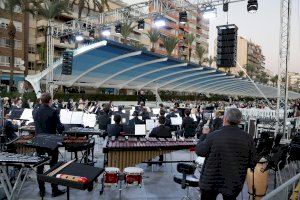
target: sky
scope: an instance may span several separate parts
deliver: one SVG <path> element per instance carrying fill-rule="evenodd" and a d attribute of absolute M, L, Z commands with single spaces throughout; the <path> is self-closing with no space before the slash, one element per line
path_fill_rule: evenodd
<path fill-rule="evenodd" d="M 279 46 L 280 14 L 280 0 L 258 0 L 258 11 L 253 14 L 247 12 L 247 1 L 229 4 L 229 13 L 228 11 L 229 24 L 236 24 L 239 29 L 237 34 L 257 44 L 261 45 L 263 53 L 266 58 L 266 68 L 271 70 L 274 74 L 278 72 L 279 54 Z M 290 51 L 290 60 L 289 71 L 300 73 L 300 4 L 300 0 L 291 0 L 292 9 L 291 12 L 291 28 Z M 210 21 L 209 47 L 210 46 L 209 54 L 213 54 L 214 42 L 217 35 L 217 31 L 216 26 L 226 24 L 227 20 L 227 13 L 222 12 L 222 6 L 218 6 L 218 17 Z M 140 2 L 146 0 L 122 0 L 125 2 L 131 4 Z"/>

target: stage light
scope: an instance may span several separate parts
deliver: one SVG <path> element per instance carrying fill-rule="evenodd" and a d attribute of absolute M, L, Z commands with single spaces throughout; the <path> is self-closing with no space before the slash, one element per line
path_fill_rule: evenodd
<path fill-rule="evenodd" d="M 102 35 L 106 37 L 110 36 L 111 32 L 110 28 L 106 28 L 104 29 L 103 29 L 101 33 L 102 33 Z"/>
<path fill-rule="evenodd" d="M 228 2 L 224 3 L 223 4 L 223 12 L 228 12 L 229 4 Z"/>
<path fill-rule="evenodd" d="M 217 17 L 217 9 L 214 7 L 210 7 L 206 8 L 203 12 L 203 18 L 208 19 L 212 19 Z"/>
<path fill-rule="evenodd" d="M 95 36 L 95 29 L 94 31 L 93 29 L 89 31 L 89 36 L 90 38 L 94 38 Z"/>
<path fill-rule="evenodd" d="M 159 17 L 154 20 L 154 25 L 157 27 L 162 27 L 166 25 L 165 19 L 161 18 L 163 17 Z"/>
<path fill-rule="evenodd" d="M 81 33 L 78 33 L 78 35 L 77 33 L 75 37 L 76 41 L 83 41 L 84 39 Z"/>
<path fill-rule="evenodd" d="M 247 9 L 247 10 L 249 13 L 253 13 L 257 12 L 258 8 L 258 4 L 257 0 L 248 0 Z"/>
<path fill-rule="evenodd" d="M 185 11 L 181 12 L 179 12 L 179 23 L 183 24 L 187 23 L 187 12 Z"/>
<path fill-rule="evenodd" d="M 145 26 L 145 21 L 142 19 L 138 21 L 138 30 L 144 30 Z"/>
<path fill-rule="evenodd" d="M 122 28 L 121 24 L 117 24 L 115 27 L 115 31 L 117 34 L 121 34 L 121 28 Z"/>

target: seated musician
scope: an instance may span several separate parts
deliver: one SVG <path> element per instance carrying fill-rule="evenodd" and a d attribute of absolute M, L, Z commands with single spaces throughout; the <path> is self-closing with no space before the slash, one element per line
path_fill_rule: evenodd
<path fill-rule="evenodd" d="M 215 110 L 214 115 L 212 122 L 212 131 L 218 130 L 219 129 L 223 126 L 223 122 L 220 115 L 220 112 L 216 111 Z"/>
<path fill-rule="evenodd" d="M 61 124 L 58 111 L 52 108 L 51 107 L 52 102 L 51 95 L 48 93 L 44 93 L 41 97 L 41 102 L 42 104 L 33 114 L 34 121 L 36 134 L 56 134 L 56 132 L 60 133 L 61 134 L 64 129 L 63 125 Z M 39 156 L 47 154 L 52 157 L 51 158 L 50 163 L 50 167 L 53 167 L 58 161 L 58 156 L 59 152 L 58 149 L 52 150 L 44 148 L 37 148 L 37 153 Z M 67 191 L 63 190 L 59 190 L 57 185 L 53 184 L 51 184 L 52 188 L 52 196 L 55 197 L 63 194 Z M 38 183 L 40 191 L 40 196 L 43 197 L 45 196 L 45 183 L 42 181 L 38 181 Z M 38 167 L 37 168 L 37 173 L 41 174 L 44 173 L 44 166 L 42 165 Z"/>
<path fill-rule="evenodd" d="M 98 112 L 98 117 L 97 115 L 98 119 L 99 129 L 102 130 L 106 131 L 107 133 L 107 125 L 111 123 L 111 119 L 109 114 L 110 110 L 110 109 L 106 104 L 102 107 L 104 108 Z"/>
<path fill-rule="evenodd" d="M 129 119 L 128 125 L 133 126 L 136 124 L 145 124 L 144 121 L 138 118 L 138 112 L 136 111 L 134 111 L 132 115 L 133 117 L 130 121 Z"/>
<path fill-rule="evenodd" d="M 116 137 L 120 136 L 120 133 L 123 132 L 123 125 L 121 124 L 121 120 L 122 120 L 121 116 L 117 114 L 118 115 L 114 115 L 114 120 L 115 124 L 111 124 L 108 129 L 107 132 L 108 130 L 108 136 L 110 137 L 114 136 Z"/>
<path fill-rule="evenodd" d="M 6 113 L 5 118 L 3 130 L 3 132 L 6 137 L 9 141 L 13 140 L 18 137 L 17 136 L 15 132 L 19 131 L 18 130 L 18 127 L 16 123 L 16 121 L 10 119 L 10 115 Z"/>
<path fill-rule="evenodd" d="M 171 129 L 171 125 L 172 127 L 171 123 L 171 119 L 167 118 L 165 118 L 165 123 L 163 124 Z M 159 113 L 159 118 L 161 116 L 165 116 L 165 110 L 161 109 Z"/>
<path fill-rule="evenodd" d="M 172 117 L 178 117 L 175 112 L 175 110 L 176 109 L 172 108 L 170 109 L 170 113 L 167 114 L 166 118 L 169 119 Z"/>
<path fill-rule="evenodd" d="M 144 121 L 145 124 L 146 120 L 147 119 L 151 119 L 150 116 L 149 111 L 148 113 L 147 108 L 143 107 L 143 108 L 140 114 L 142 117 L 143 122 Z"/>
<path fill-rule="evenodd" d="M 184 111 L 185 117 L 183 117 L 182 121 L 181 130 L 179 131 L 177 131 L 177 135 L 182 136 L 180 137 L 186 136 L 184 137 L 189 137 L 194 136 L 196 127 L 196 125 L 193 118 L 190 117 L 190 111 L 191 110 L 187 109 Z"/>
<path fill-rule="evenodd" d="M 164 125 L 166 122 L 166 118 L 163 116 L 159 116 L 158 121 L 159 125 L 157 127 L 153 128 L 150 134 L 149 133 L 149 137 L 164 138 L 172 138 L 171 132 L 169 127 L 168 127 Z M 163 155 L 160 155 L 159 157 L 159 161 L 163 161 Z M 161 163 L 158 165 L 162 165 L 162 163 Z"/>

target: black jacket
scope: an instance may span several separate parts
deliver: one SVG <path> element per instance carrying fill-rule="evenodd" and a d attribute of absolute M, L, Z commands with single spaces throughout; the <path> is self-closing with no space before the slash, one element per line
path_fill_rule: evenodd
<path fill-rule="evenodd" d="M 134 118 L 128 121 L 128 125 L 133 126 L 136 124 L 145 124 L 143 120 L 141 120 L 137 117 L 134 117 Z"/>
<path fill-rule="evenodd" d="M 189 125 L 195 125 L 194 119 L 190 117 L 184 117 L 182 120 L 182 124 L 181 128 L 184 129 Z"/>
<path fill-rule="evenodd" d="M 213 118 L 212 125 L 212 129 L 213 131 L 216 130 L 220 129 L 223 125 L 222 119 L 220 118 L 215 118 L 214 120 Z"/>
<path fill-rule="evenodd" d="M 170 130 L 170 128 L 164 125 L 160 125 L 160 126 L 153 128 L 150 134 L 149 133 L 149 137 L 167 138 L 171 138 L 172 136 Z"/>
<path fill-rule="evenodd" d="M 108 114 L 102 110 L 100 110 L 98 117 L 98 122 L 100 131 L 101 130 L 105 130 L 106 132 L 107 128 L 107 125 L 110 124 L 111 124 L 111 119 L 109 115 L 110 114 Z"/>
<path fill-rule="evenodd" d="M 172 117 L 179 117 L 174 113 L 176 112 L 171 112 L 165 116 L 167 117 L 165 118 L 170 119 Z"/>
<path fill-rule="evenodd" d="M 141 102 L 143 102 L 145 106 L 146 98 L 144 95 L 139 94 L 137 98 L 138 104 L 139 106 Z"/>
<path fill-rule="evenodd" d="M 56 131 L 61 134 L 64 129 L 63 125 L 61 124 L 58 111 L 52 108 L 47 105 L 41 105 L 40 107 L 33 112 L 34 123 L 35 125 L 35 130 L 36 134 L 56 134 Z"/>
<path fill-rule="evenodd" d="M 198 156 L 206 157 L 202 170 L 200 181 L 200 188 L 203 190 L 213 190 L 222 194 L 231 195 L 242 190 L 246 177 L 247 169 L 254 166 L 254 142 L 250 135 L 241 130 L 236 126 L 224 126 L 222 128 L 207 135 L 202 135 L 196 147 L 196 152 Z"/>
<path fill-rule="evenodd" d="M 113 136 L 117 137 L 120 136 L 120 133 L 123 132 L 123 125 L 119 124 L 109 124 L 107 128 L 108 135 L 109 137 Z"/>
<path fill-rule="evenodd" d="M 12 140 L 16 138 L 16 136 L 15 132 L 19 131 L 18 130 L 18 126 L 13 124 L 11 120 L 5 120 L 4 125 L 4 133 L 9 140 Z"/>

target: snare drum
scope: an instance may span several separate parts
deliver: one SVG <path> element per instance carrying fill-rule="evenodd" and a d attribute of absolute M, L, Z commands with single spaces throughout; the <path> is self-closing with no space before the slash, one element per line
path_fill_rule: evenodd
<path fill-rule="evenodd" d="M 105 168 L 104 177 L 104 184 L 108 186 L 109 185 L 117 185 L 118 183 L 118 177 L 120 172 L 119 168 L 111 167 L 107 167 Z"/>
<path fill-rule="evenodd" d="M 125 183 L 128 185 L 140 185 L 141 187 L 142 179 L 143 169 L 136 167 L 128 167 L 124 169 L 125 179 Z"/>

